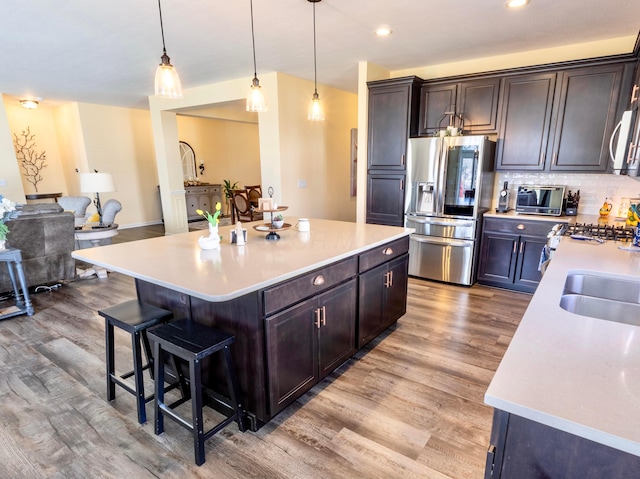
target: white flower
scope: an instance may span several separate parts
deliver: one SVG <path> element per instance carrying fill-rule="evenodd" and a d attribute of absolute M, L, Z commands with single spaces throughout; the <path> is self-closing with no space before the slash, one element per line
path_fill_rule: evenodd
<path fill-rule="evenodd" d="M 4 218 L 6 214 L 15 211 L 16 207 L 16 204 L 12 201 L 0 195 L 0 219 Z"/>

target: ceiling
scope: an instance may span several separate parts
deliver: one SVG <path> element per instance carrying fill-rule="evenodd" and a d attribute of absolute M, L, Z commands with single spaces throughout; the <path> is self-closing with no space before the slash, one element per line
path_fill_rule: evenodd
<path fill-rule="evenodd" d="M 358 61 L 372 62 L 391 71 L 627 36 L 636 36 L 640 28 L 640 0 L 532 0 L 528 6 L 514 11 L 505 8 L 503 0 L 323 0 L 316 7 L 318 83 L 356 93 Z M 157 0 L 69 0 L 54 2 L 50 0 L 1 0 L 0 5 L 0 92 L 19 98 L 40 97 L 46 102 L 73 101 L 148 109 L 148 96 L 153 94 L 153 77 L 162 52 Z M 167 52 L 178 71 L 184 88 L 253 76 L 249 0 L 161 0 Z M 308 0 L 253 0 L 258 75 L 276 71 L 313 81 L 313 6 Z M 388 25 L 394 32 L 389 38 L 378 38 L 372 32 L 379 25 Z"/>

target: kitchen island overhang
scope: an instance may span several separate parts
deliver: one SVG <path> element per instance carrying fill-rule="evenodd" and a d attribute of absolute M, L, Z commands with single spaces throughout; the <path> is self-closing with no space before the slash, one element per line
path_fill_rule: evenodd
<path fill-rule="evenodd" d="M 268 241 L 247 223 L 248 241 L 244 247 L 229 243 L 229 227 L 219 228 L 222 239 L 220 250 L 200 250 L 197 239 L 204 233 L 200 231 L 76 251 L 72 257 L 135 278 L 137 294 L 141 300 L 172 311 L 175 317 L 187 317 L 237 336 L 233 351 L 243 402 L 251 421 L 250 427 L 256 430 L 399 318 L 406 310 L 408 240 L 411 229 L 379 225 L 312 219 L 310 232 L 284 231 L 279 241 Z M 286 370 L 297 363 L 298 356 L 304 357 L 309 367 L 305 370 Z M 205 381 L 216 383 L 217 371 L 212 367 Z M 376 305 L 361 304 L 364 297 L 376 299 Z M 277 335 L 287 327 L 289 336 Z M 291 343 L 282 342 L 293 335 Z M 285 357 L 291 361 L 276 361 Z"/>

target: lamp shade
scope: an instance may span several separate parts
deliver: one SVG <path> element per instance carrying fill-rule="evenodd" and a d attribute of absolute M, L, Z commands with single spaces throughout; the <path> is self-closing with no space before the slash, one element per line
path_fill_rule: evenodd
<path fill-rule="evenodd" d="M 112 175 L 108 173 L 80 173 L 80 190 L 85 193 L 92 192 L 96 193 L 105 192 L 112 192 L 116 190 Z"/>
<path fill-rule="evenodd" d="M 163 58 L 163 63 L 159 64 L 156 71 L 155 80 L 155 94 L 162 97 L 169 98 L 182 98 L 182 91 L 181 82 L 176 69 L 168 61 L 168 56 L 166 64 Z"/>

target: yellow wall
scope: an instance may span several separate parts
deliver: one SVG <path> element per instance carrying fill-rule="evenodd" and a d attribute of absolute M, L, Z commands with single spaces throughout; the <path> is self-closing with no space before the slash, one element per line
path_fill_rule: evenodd
<path fill-rule="evenodd" d="M 82 137 L 85 147 L 87 162 L 87 171 L 96 170 L 113 175 L 117 191 L 112 193 L 102 193 L 100 197 L 103 204 L 110 198 L 114 198 L 122 203 L 122 210 L 115 219 L 119 224 L 133 226 L 157 223 L 161 216 L 160 201 L 158 189 L 158 177 L 155 158 L 149 111 L 88 104 L 78 104 L 79 118 L 82 129 Z M 82 192 L 87 196 L 94 196 L 90 193 Z"/>
<path fill-rule="evenodd" d="M 41 169 L 38 176 L 42 178 L 35 186 L 25 178 L 23 168 L 19 165 L 22 184 L 25 194 L 40 193 L 67 193 L 66 183 L 60 159 L 60 150 L 55 125 L 55 109 L 50 107 L 40 107 L 33 110 L 25 109 L 16 101 L 12 101 L 5 104 L 12 140 L 17 136 L 20 142 L 24 142 L 23 132 L 29 131 L 35 143 L 31 149 L 34 154 L 39 155 L 44 152 L 46 156 L 45 167 Z"/>
<path fill-rule="evenodd" d="M 0 95 L 1 102 L 0 103 L 0 194 L 17 203 L 25 203 L 25 197 L 24 189 L 22 185 L 21 177 L 13 145 L 12 136 L 6 111 L 6 105 L 8 101 L 4 96 Z"/>
<path fill-rule="evenodd" d="M 194 149 L 196 157 L 196 166 L 204 161 L 205 169 L 203 176 L 197 167 L 198 181 L 215 184 L 222 184 L 224 180 L 238 182 L 238 186 L 261 184 L 261 174 L 258 124 L 234 121 L 230 121 L 208 118 L 201 118 L 177 115 L 177 122 L 179 139 L 188 143 Z"/>

